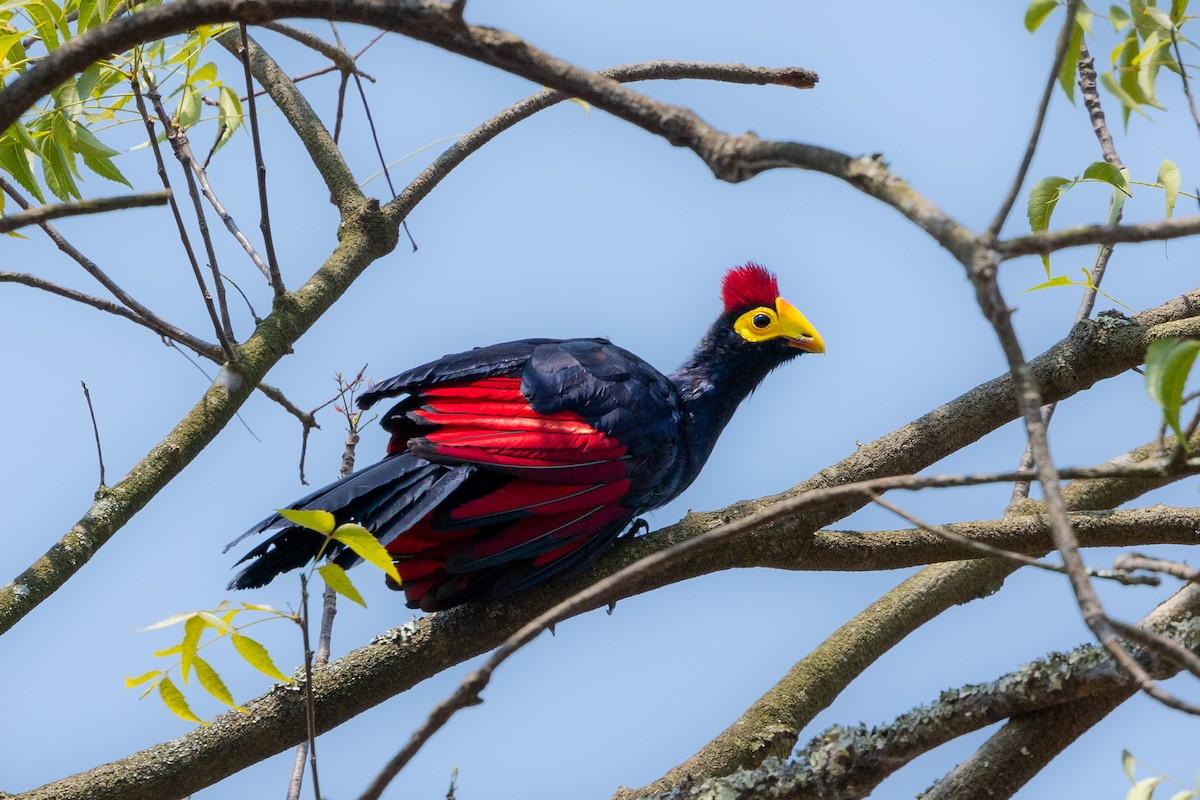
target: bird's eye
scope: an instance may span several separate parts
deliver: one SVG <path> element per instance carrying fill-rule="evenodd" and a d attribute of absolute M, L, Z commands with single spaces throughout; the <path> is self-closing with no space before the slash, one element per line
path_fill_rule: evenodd
<path fill-rule="evenodd" d="M 754 316 L 753 321 L 754 326 L 759 329 L 765 329 L 770 325 L 771 321 L 770 316 L 761 313 Z"/>

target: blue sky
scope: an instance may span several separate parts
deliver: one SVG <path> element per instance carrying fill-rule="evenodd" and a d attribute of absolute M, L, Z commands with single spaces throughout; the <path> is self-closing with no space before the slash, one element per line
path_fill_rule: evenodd
<path fill-rule="evenodd" d="M 566 103 L 517 126 L 461 166 L 408 218 L 419 252 L 402 247 L 374 265 L 267 379 L 306 409 L 328 400 L 336 371 L 382 378 L 445 353 L 526 336 L 606 336 L 668 371 L 680 363 L 719 310 L 718 283 L 725 268 L 754 259 L 779 272 L 782 291 L 823 333 L 829 354 L 804 358 L 772 376 L 738 413 L 694 487 L 648 521 L 659 528 L 684 514 L 779 491 L 1004 370 L 1004 361 L 958 264 L 901 216 L 836 180 L 798 171 L 773 171 L 736 186 L 716 182 L 695 156 L 601 113 Z M 822 76 L 814 91 L 685 82 L 641 85 L 651 96 L 690 107 L 721 130 L 815 143 L 853 154 L 882 153 L 896 173 L 975 231 L 989 223 L 1022 155 L 1062 12 L 1034 36 L 1023 30 L 1024 3 L 860 4 L 575 3 L 470 1 L 466 19 L 515 31 L 546 51 L 592 69 L 661 57 L 811 68 Z M 909 573 L 816 574 L 747 570 L 709 576 L 564 623 L 506 664 L 477 706 L 458 715 L 399 777 L 388 796 L 441 796 L 456 766 L 461 797 L 607 797 L 615 787 L 652 781 L 715 736 L 811 648 Z M 0 729 L 0 790 L 20 791 L 184 733 L 190 726 L 122 686 L 122 675 L 148 671 L 168 635 L 136 632 L 159 617 L 220 602 L 233 560 L 220 549 L 253 522 L 306 490 L 298 484 L 299 424 L 259 396 L 234 424 L 74 579 L 0 640 L 6 716 L 23 722 Z M 188 361 L 129 323 L 11 284 L 0 290 L 0 333 L 7 390 L 0 395 L 0 494 L 9 524 L 0 564 L 6 581 L 42 553 L 86 510 L 97 482 L 93 440 L 78 381 L 90 385 L 113 483 L 189 409 L 208 383 Z M 883 723 L 948 687 L 989 680 L 1053 649 L 1069 649 L 1088 638 L 1064 580 L 1019 572 L 997 596 L 946 612 L 867 670 L 801 737 L 802 744 L 832 723 Z M 361 64 L 380 81 L 366 88 L 389 160 L 468 129 L 539 87 L 419 43 L 388 35 Z M 1020 796 L 1123 795 L 1120 749 L 1185 782 L 1195 773 L 1195 721 L 1137 697 L 1076 743 Z M 60 224 L 62 232 L 149 306 L 204 336 L 207 326 L 165 211 L 145 210 Z M 288 285 L 297 286 L 335 246 L 336 216 L 294 137 L 271 112 L 263 120 L 276 240 Z M 464 664 L 365 714 L 319 740 L 323 786 L 330 798 L 354 795 L 466 672 Z M 1062 465 L 1097 463 L 1152 438 L 1158 421 L 1137 375 L 1126 374 L 1062 405 L 1050 432 L 1055 457 Z M 1115 102 L 1106 98 L 1118 147 L 1134 178 L 1151 182 L 1163 157 L 1179 163 L 1186 190 L 1200 173 L 1196 135 L 1181 97 L 1164 74 L 1163 112 L 1122 130 Z M 1196 244 L 1122 246 L 1111 263 L 1105 291 L 1137 310 L 1195 287 Z M 1037 259 L 1006 263 L 1002 282 L 1028 355 L 1064 336 L 1079 300 L 1075 289 L 1019 294 L 1044 278 Z M 1100 156 L 1084 111 L 1056 92 L 1031 176 L 1078 174 Z M 334 636 L 337 655 L 412 617 L 374 576 L 358 575 L 370 609 L 342 607 Z M 220 152 L 209 173 L 218 192 L 248 233 L 258 225 L 247 136 Z M 1008 492 L 993 487 L 900 497 L 905 507 L 935 522 L 998 517 Z M 2 264 L 98 293 L 77 268 L 30 231 L 30 241 L 6 240 Z M 924 788 L 983 741 L 985 733 L 966 737 L 902 769 L 877 794 L 906 797 Z M 940 472 L 1005 469 L 1017 461 L 1022 432 L 1010 425 L 935 467 Z M 232 798 L 284 792 L 289 753 L 244 771 L 196 797 Z M 330 413 L 309 443 L 308 474 L 315 485 L 335 475 L 344 435 Z M 347 160 L 363 180 L 378 168 L 359 104 L 349 100 Z M 1059 204 L 1054 225 L 1102 220 L 1107 193 L 1082 185 Z M 219 235 L 221 264 L 265 311 L 270 293 L 230 240 Z M 1165 591 L 1101 587 L 1115 612 L 1139 619 Z M 294 75 L 317 66 L 309 54 L 267 32 L 257 34 Z M 239 699 L 268 688 L 232 658 L 214 658 Z M 1142 188 L 1127 205 L 1127 222 L 1161 217 L 1162 194 Z M 286 672 L 300 657 L 293 630 L 262 631 Z M 292 605 L 299 590 L 290 578 L 235 599 Z M 317 109 L 331 123 L 336 79 L 328 76 L 303 85 Z M 140 189 L 157 188 L 145 149 L 118 160 Z M 864 510 L 839 526 L 864 530 L 905 526 L 883 511 Z M 1093 258 L 1090 247 L 1058 255 L 1055 273 L 1074 275 Z M 1194 506 L 1194 480 L 1144 500 Z M 372 425 L 359 448 L 361 464 L 384 451 L 385 436 Z M 105 134 L 116 147 L 137 145 L 141 130 L 129 124 Z M 435 148 L 396 168 L 401 184 L 424 167 Z M 1116 42 L 1098 19 L 1100 63 Z M 1004 232 L 1024 232 L 1023 196 Z M 373 32 L 343 26 L 351 49 Z M 104 196 L 120 189 L 95 179 L 84 192 Z M 215 48 L 212 54 L 232 82 L 238 74 Z M 220 708 L 196 696 L 198 712 L 212 717 Z M 1114 554 L 1094 551 L 1088 560 L 1106 567 Z M 1168 685 L 1195 698 L 1195 685 L 1177 680 Z"/>

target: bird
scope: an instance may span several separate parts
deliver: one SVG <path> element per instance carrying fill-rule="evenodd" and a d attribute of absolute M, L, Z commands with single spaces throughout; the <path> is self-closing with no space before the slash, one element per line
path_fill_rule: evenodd
<path fill-rule="evenodd" d="M 380 419 L 390 437 L 386 457 L 291 504 L 290 509 L 330 511 L 338 523 L 355 522 L 371 531 L 393 558 L 409 608 L 438 612 L 473 600 L 509 596 L 554 577 L 575 573 L 592 563 L 626 530 L 636 531 L 642 515 L 678 497 L 697 477 L 739 404 L 776 368 L 804 353 L 825 353 L 824 341 L 803 314 L 779 294 L 777 276 L 753 261 L 727 271 L 721 285 L 722 312 L 678 370 L 666 376 L 638 356 L 602 338 L 524 339 L 451 354 L 370 386 L 356 401 L 364 411 L 384 399 L 400 398 Z M 243 556 L 230 589 L 256 588 L 317 558 L 325 538 L 276 514 L 261 521 L 227 547 L 264 532 L 272 535 Z M 344 567 L 355 563 L 355 553 L 335 548 L 325 554 Z"/>

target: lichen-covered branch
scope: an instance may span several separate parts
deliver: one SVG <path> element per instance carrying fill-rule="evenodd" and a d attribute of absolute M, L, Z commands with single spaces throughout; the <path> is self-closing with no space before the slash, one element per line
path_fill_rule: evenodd
<path fill-rule="evenodd" d="M 653 795 L 654 800 L 719 797 L 725 800 L 768 797 L 794 800 L 849 800 L 868 796 L 882 780 L 917 757 L 957 737 L 1017 715 L 1030 715 L 1043 709 L 1069 709 L 1081 698 L 1085 704 L 1094 698 L 1107 704 L 1117 697 L 1127 698 L 1137 687 L 1100 646 L 1088 644 L 1068 653 L 1055 653 L 989 683 L 967 686 L 945 692 L 933 703 L 913 709 L 892 722 L 875 728 L 834 726 L 819 735 L 786 763 L 775 759 L 754 770 L 744 770 L 721 778 L 688 778 L 672 790 Z M 994 764 L 994 756 L 977 754 L 924 795 L 925 800 L 955 800 L 968 797 L 1005 798 L 1011 796 L 1004 766 Z M 1167 635 L 1192 651 L 1200 648 L 1200 587 L 1192 586 L 1181 591 L 1149 615 L 1140 626 Z M 1167 659 L 1154 651 L 1137 650 L 1138 661 L 1159 680 L 1179 670 Z M 1026 761 L 1040 765 L 1049 759 L 1026 743 L 1020 746 Z M 955 773 L 973 771 L 984 779 L 960 782 Z M 1050 748 L 1052 758 L 1062 746 Z"/>

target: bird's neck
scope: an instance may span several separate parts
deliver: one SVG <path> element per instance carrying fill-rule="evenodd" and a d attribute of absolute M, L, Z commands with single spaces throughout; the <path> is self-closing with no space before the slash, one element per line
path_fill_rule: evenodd
<path fill-rule="evenodd" d="M 707 459 L 721 433 L 740 404 L 780 361 L 776 359 L 757 358 L 743 347 L 738 347 L 722 334 L 729 326 L 719 320 L 701 341 L 694 352 L 680 368 L 668 377 L 682 402 L 686 420 L 686 435 L 689 449 L 690 471 L 688 482 L 697 474 Z"/>

